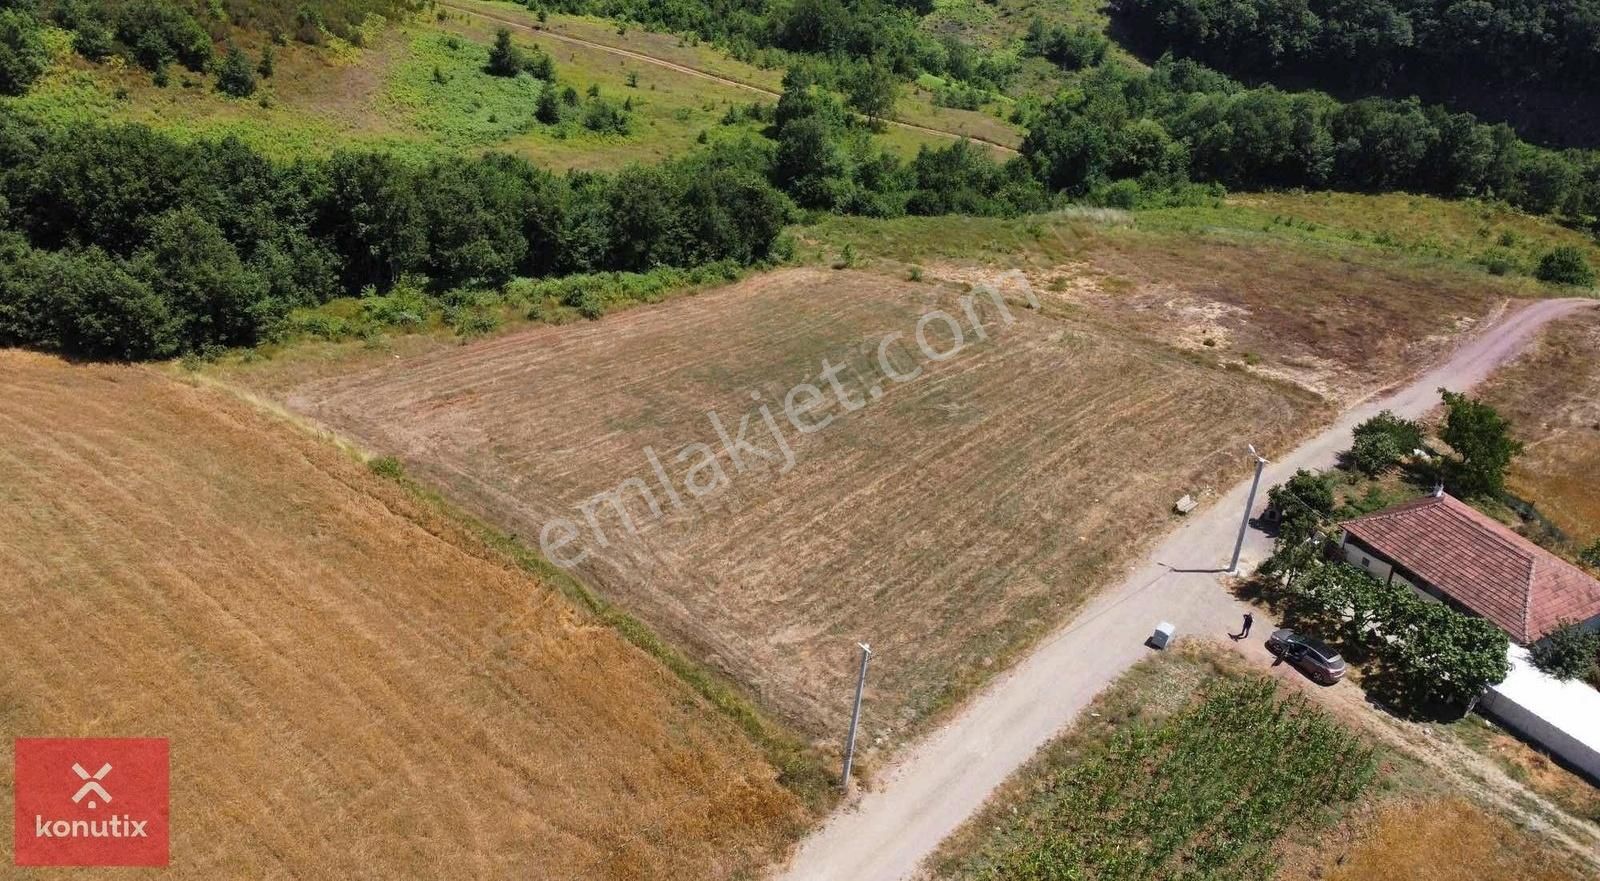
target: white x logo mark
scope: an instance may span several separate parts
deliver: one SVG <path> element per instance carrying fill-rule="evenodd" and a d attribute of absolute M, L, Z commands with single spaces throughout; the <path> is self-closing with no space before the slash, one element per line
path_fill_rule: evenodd
<path fill-rule="evenodd" d="M 86 795 L 97 794 L 103 802 L 109 802 L 113 799 L 99 783 L 113 768 L 108 762 L 91 776 L 80 764 L 74 763 L 72 770 L 85 782 L 71 799 L 75 803 L 79 803 Z M 94 801 L 90 801 L 89 808 L 98 807 Z"/>

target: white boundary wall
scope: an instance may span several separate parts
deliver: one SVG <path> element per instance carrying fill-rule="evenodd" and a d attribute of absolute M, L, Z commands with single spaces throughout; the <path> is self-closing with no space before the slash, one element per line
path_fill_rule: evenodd
<path fill-rule="evenodd" d="M 1593 781 L 1600 781 L 1600 692 L 1583 681 L 1561 682 L 1537 670 L 1529 660 L 1527 649 L 1513 644 L 1508 655 L 1513 667 L 1504 682 L 1489 689 L 1479 703 L 1480 710 L 1506 727 L 1588 775 Z"/>

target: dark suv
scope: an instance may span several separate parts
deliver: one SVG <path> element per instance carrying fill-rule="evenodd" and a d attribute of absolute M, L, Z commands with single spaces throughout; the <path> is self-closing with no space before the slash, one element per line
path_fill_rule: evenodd
<path fill-rule="evenodd" d="M 1268 651 L 1299 669 L 1312 680 L 1325 685 L 1330 685 L 1342 679 L 1346 671 L 1346 665 L 1339 654 L 1318 640 L 1298 635 L 1287 629 L 1281 629 L 1272 633 L 1266 642 Z"/>

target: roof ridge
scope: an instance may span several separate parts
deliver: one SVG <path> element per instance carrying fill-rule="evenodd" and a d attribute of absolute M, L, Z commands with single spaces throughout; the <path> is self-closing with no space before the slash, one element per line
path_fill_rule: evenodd
<path fill-rule="evenodd" d="M 1528 568 L 1528 577 L 1531 585 L 1534 572 L 1534 565 L 1539 556 L 1538 552 L 1543 550 L 1524 537 L 1518 535 L 1506 525 L 1481 512 L 1453 496 L 1444 495 L 1436 497 L 1444 508 L 1456 516 L 1482 528 L 1483 532 L 1527 562 Z M 1500 533 L 1499 529 L 1503 529 L 1516 539 Z"/>

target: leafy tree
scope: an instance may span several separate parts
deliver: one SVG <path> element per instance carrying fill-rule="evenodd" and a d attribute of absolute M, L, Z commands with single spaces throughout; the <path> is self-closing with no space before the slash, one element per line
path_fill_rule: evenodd
<path fill-rule="evenodd" d="M 846 91 L 851 107 L 875 124 L 886 118 L 892 113 L 897 91 L 897 82 L 892 72 L 880 64 L 860 65 L 846 82 Z"/>
<path fill-rule="evenodd" d="M 135 59 L 148 70 L 156 71 L 175 60 L 191 71 L 203 71 L 212 58 L 213 48 L 210 36 L 189 12 L 177 6 L 170 0 L 130 0 L 118 8 L 116 27 L 118 39 L 132 48 Z"/>
<path fill-rule="evenodd" d="M 235 46 L 230 46 L 223 62 L 218 71 L 216 85 L 217 90 L 233 97 L 248 97 L 256 90 L 256 76 L 253 68 L 244 52 Z"/>
<path fill-rule="evenodd" d="M 1551 250 L 1541 257 L 1535 274 L 1539 280 L 1551 283 L 1584 287 L 1591 287 L 1595 284 L 1596 276 L 1582 251 L 1573 245 L 1563 245 Z"/>
<path fill-rule="evenodd" d="M 1600 656 L 1600 634 L 1586 629 L 1576 622 L 1564 622 L 1555 630 L 1530 648 L 1530 659 L 1538 669 L 1560 680 L 1569 680 L 1584 677 L 1596 668 L 1597 660 Z"/>
<path fill-rule="evenodd" d="M 78 54 L 91 61 L 101 61 L 110 56 L 115 50 L 113 33 L 108 24 L 98 19 L 86 19 L 74 29 L 73 48 Z"/>
<path fill-rule="evenodd" d="M 1416 422 L 1399 417 L 1386 410 L 1356 426 L 1353 433 L 1354 443 L 1350 453 L 1350 463 L 1368 475 L 1376 475 L 1396 465 L 1403 457 L 1423 445 L 1422 426 Z"/>
<path fill-rule="evenodd" d="M 1075 102 L 1071 97 L 1054 99 L 1045 109 L 1040 121 L 1030 128 L 1021 147 L 1021 153 L 1032 165 L 1036 174 L 1051 192 L 1063 192 L 1073 195 L 1083 195 L 1104 179 L 1111 164 L 1110 136 L 1106 128 L 1078 110 Z"/>
<path fill-rule="evenodd" d="M 514 45 L 509 29 L 502 27 L 497 30 L 494 43 L 489 54 L 486 72 L 492 75 L 504 77 L 514 77 L 523 71 L 526 64 L 521 49 Z"/>
<path fill-rule="evenodd" d="M 1509 640 L 1505 633 L 1487 620 L 1458 612 L 1443 604 L 1420 599 L 1408 591 L 1396 593 L 1398 600 L 1380 629 L 1399 638 L 1384 651 L 1408 681 L 1413 697 L 1470 708 L 1486 687 L 1503 681 L 1510 668 L 1508 657 Z"/>
<path fill-rule="evenodd" d="M 1495 495 L 1503 490 L 1505 472 L 1511 461 L 1522 449 L 1522 444 L 1511 437 L 1510 423 L 1492 407 L 1483 401 L 1444 389 L 1440 390 L 1447 412 L 1444 426 L 1440 436 L 1455 452 L 1457 457 L 1452 470 L 1456 489 L 1464 495 Z"/>
<path fill-rule="evenodd" d="M 0 95 L 22 95 L 49 65 L 49 55 L 42 38 L 42 29 L 36 17 L 30 12 L 20 9 L 0 8 Z"/>
<path fill-rule="evenodd" d="M 1109 47 L 1109 41 L 1099 30 L 1083 25 L 1079 25 L 1069 30 L 1060 25 L 1048 25 L 1036 16 L 1031 23 L 1024 41 L 1024 49 L 1028 54 L 1044 57 L 1070 71 L 1096 66 L 1102 63 Z"/>
<path fill-rule="evenodd" d="M 1277 522 L 1277 531 L 1273 555 L 1265 569 L 1291 581 L 1316 563 L 1323 545 L 1319 540 L 1333 512 L 1334 502 L 1331 477 L 1300 468 L 1287 482 L 1268 489 L 1267 516 Z"/>
<path fill-rule="evenodd" d="M 256 71 L 257 75 L 263 79 L 270 79 L 274 75 L 275 69 L 275 54 L 274 47 L 270 44 L 263 47 L 261 57 L 257 66 Z"/>
<path fill-rule="evenodd" d="M 1350 455 L 1350 462 L 1361 471 L 1370 476 L 1374 476 L 1383 472 L 1398 464 L 1406 454 L 1391 435 L 1382 432 L 1356 436 Z"/>
<path fill-rule="evenodd" d="M 281 304 L 268 300 L 262 279 L 247 269 L 219 228 L 192 207 L 182 207 L 162 214 L 153 222 L 148 244 L 136 254 L 131 264 L 133 275 L 163 295 L 180 327 L 181 337 L 195 345 L 252 345 L 281 315 Z"/>

